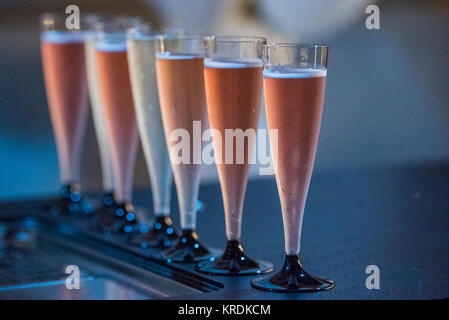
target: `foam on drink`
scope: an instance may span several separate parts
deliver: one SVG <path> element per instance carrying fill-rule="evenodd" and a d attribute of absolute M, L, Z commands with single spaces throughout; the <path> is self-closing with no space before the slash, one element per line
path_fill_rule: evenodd
<path fill-rule="evenodd" d="M 83 43 L 85 38 L 85 32 L 79 31 L 58 31 L 52 30 L 54 31 L 46 31 L 41 33 L 41 42 L 54 43 L 64 44 L 65 43 L 75 43 L 73 42 Z"/>
<path fill-rule="evenodd" d="M 261 60 L 259 59 L 250 59 L 234 60 L 236 59 L 228 60 L 223 59 L 217 60 L 209 59 L 205 59 L 204 64 L 205 68 L 224 68 L 226 69 L 256 67 L 260 67 L 263 65 Z"/>
<path fill-rule="evenodd" d="M 304 68 L 297 68 L 293 69 L 289 68 L 271 68 L 273 69 L 263 71 L 263 76 L 271 78 L 304 78 L 323 77 L 327 75 L 327 70 L 323 69 Z"/>

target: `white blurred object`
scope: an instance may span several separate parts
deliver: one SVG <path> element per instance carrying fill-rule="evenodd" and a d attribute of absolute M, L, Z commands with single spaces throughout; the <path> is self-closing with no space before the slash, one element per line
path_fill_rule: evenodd
<path fill-rule="evenodd" d="M 189 32 L 197 32 L 206 33 L 211 29 L 218 10 L 217 9 L 222 1 L 220 0 L 145 0 L 145 2 L 154 7 L 161 16 L 164 26 L 168 26 L 172 27 L 181 28 Z"/>
<path fill-rule="evenodd" d="M 282 42 L 288 41 L 283 35 L 266 23 L 263 17 L 257 15 L 251 15 L 247 12 L 248 8 L 245 9 L 245 1 L 248 5 L 253 4 L 256 10 L 258 9 L 257 0 L 223 0 L 220 7 L 218 8 L 219 12 L 216 16 L 213 26 L 214 33 L 224 35 L 245 35 L 266 37 L 270 41 Z"/>
<path fill-rule="evenodd" d="M 366 16 L 365 11 L 366 7 L 371 4 L 376 4 L 380 0 L 313 0 L 258 0 L 257 3 L 264 20 L 279 32 L 285 35 L 293 41 L 300 41 L 302 42 L 326 39 L 342 32 L 358 21 L 364 21 Z"/>
<path fill-rule="evenodd" d="M 165 26 L 182 28 L 189 32 L 199 32 L 203 33 L 212 32 L 219 34 L 259 34 L 263 33 L 274 41 L 322 41 L 344 32 L 355 23 L 362 23 L 367 16 L 365 10 L 368 5 L 375 4 L 380 0 L 262 0 L 143 0 L 157 10 Z M 254 6 L 258 14 L 254 17 L 247 17 L 242 10 L 246 4 Z"/>

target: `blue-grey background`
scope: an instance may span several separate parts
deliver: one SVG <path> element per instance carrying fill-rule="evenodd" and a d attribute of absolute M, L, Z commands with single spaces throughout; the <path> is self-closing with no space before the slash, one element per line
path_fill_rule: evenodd
<path fill-rule="evenodd" d="M 123 13 L 139 15 L 160 27 L 169 25 L 183 27 L 191 31 L 214 32 L 218 34 L 243 34 L 266 35 L 273 41 L 325 42 L 330 45 L 328 76 L 325 107 L 315 171 L 333 171 L 349 168 L 362 168 L 397 167 L 407 165 L 423 165 L 435 162 L 449 161 L 449 40 L 449 5 L 447 1 L 403 0 L 378 1 L 356 0 L 333 1 L 329 0 L 158 0 L 136 1 L 101 0 L 97 1 L 3 0 L 0 4 L 0 200 L 53 194 L 59 188 L 57 156 L 47 107 L 40 58 L 38 17 L 44 11 L 63 10 L 69 4 L 78 4 L 82 12 Z M 83 153 L 82 184 L 87 189 L 101 188 L 101 175 L 96 142 L 91 120 L 90 120 Z M 366 30 L 365 25 L 365 6 L 376 3 L 380 8 L 380 30 Z M 137 186 L 149 186 L 149 179 L 143 157 L 139 150 L 135 182 Z M 203 171 L 204 181 L 213 181 L 216 177 L 215 166 L 206 166 Z M 263 111 L 259 127 L 266 127 Z M 254 166 L 252 178 L 261 178 Z"/>

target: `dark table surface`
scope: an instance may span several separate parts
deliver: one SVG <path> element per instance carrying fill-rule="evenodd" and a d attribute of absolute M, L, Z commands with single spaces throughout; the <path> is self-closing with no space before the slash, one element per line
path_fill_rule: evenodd
<path fill-rule="evenodd" d="M 175 298 L 198 299 L 400 299 L 432 299 L 449 298 L 449 165 L 433 165 L 433 166 L 375 170 L 351 170 L 314 174 L 311 185 L 304 220 L 301 247 L 301 257 L 304 267 L 313 274 L 335 280 L 335 289 L 321 293 L 287 294 L 258 291 L 250 287 L 252 276 L 234 277 L 206 276 L 225 285 L 222 290 Z M 274 179 L 251 180 L 248 185 L 243 218 L 242 241 L 248 255 L 257 259 L 269 260 L 275 264 L 276 270 L 281 267 L 284 256 L 283 229 L 279 200 Z M 224 248 L 226 241 L 222 200 L 218 183 L 201 186 L 200 199 L 203 203 L 203 208 L 198 217 L 198 233 L 202 242 L 208 246 Z M 368 265 L 377 265 L 380 270 L 380 290 L 369 290 L 364 286 L 368 275 L 364 271 Z M 135 194 L 135 204 L 148 209 L 152 208 L 150 190 L 138 190 Z M 179 220 L 175 196 L 173 202 L 173 216 L 176 226 Z M 4 204 L 0 206 L 0 214 L 6 209 L 10 205 Z M 193 271 L 192 265 L 182 267 Z"/>

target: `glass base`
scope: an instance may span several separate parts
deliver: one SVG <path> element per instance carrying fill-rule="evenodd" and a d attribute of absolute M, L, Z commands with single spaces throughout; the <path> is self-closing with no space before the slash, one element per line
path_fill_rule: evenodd
<path fill-rule="evenodd" d="M 273 265 L 269 262 L 251 260 L 245 253 L 239 240 L 229 240 L 227 243 L 226 249 L 221 257 L 213 261 L 196 264 L 195 270 L 201 273 L 216 275 L 226 275 L 230 276 L 247 275 L 251 275 L 267 273 L 273 271 Z"/>
<path fill-rule="evenodd" d="M 286 255 L 284 265 L 281 270 L 273 275 L 270 275 L 254 279 L 251 283 L 252 287 L 261 290 L 279 292 L 312 292 L 332 289 L 335 285 L 333 281 L 319 278 L 308 273 L 303 269 L 298 255 Z"/>
<path fill-rule="evenodd" d="M 95 207 L 92 203 L 91 206 L 91 210 L 85 211 L 87 210 L 83 210 L 83 216 L 90 218 L 94 217 L 97 218 L 100 216 L 111 213 L 111 208 L 116 205 L 116 204 L 113 193 L 111 192 L 107 192 L 109 193 L 104 193 L 100 205 L 96 206 Z"/>
<path fill-rule="evenodd" d="M 53 203 L 49 204 L 46 208 L 52 216 L 56 216 L 65 214 L 69 214 L 82 213 L 87 215 L 93 213 L 93 208 L 92 204 L 83 200 L 83 198 L 80 185 L 76 183 L 69 183 L 60 188 L 59 194 L 59 199 Z"/>
<path fill-rule="evenodd" d="M 205 247 L 199 242 L 198 237 L 195 230 L 183 230 L 181 235 L 176 244 L 172 247 L 159 254 L 155 255 L 154 258 L 164 261 L 168 263 L 174 262 L 179 263 L 192 263 L 207 260 L 213 261 L 217 255 L 217 251 L 213 249 L 209 249 Z"/>
<path fill-rule="evenodd" d="M 102 201 L 100 205 L 94 210 L 90 216 L 92 216 L 96 218 L 96 219 L 100 219 L 103 216 L 113 214 L 113 211 L 117 208 L 117 204 L 115 200 L 114 196 L 112 192 L 108 192 L 103 194 Z"/>
<path fill-rule="evenodd" d="M 117 204 L 113 206 L 105 213 L 97 217 L 97 224 L 96 229 L 101 232 L 105 234 L 129 233 L 136 232 L 137 221 L 133 205 L 128 203 L 123 204 Z"/>
<path fill-rule="evenodd" d="M 179 237 L 176 231 L 173 227 L 171 218 L 168 216 L 158 216 L 152 226 L 148 231 L 148 227 L 143 225 L 139 227 L 139 234 L 133 235 L 128 239 L 128 243 L 134 246 L 145 248 L 151 247 L 154 248 L 170 248 Z"/>

